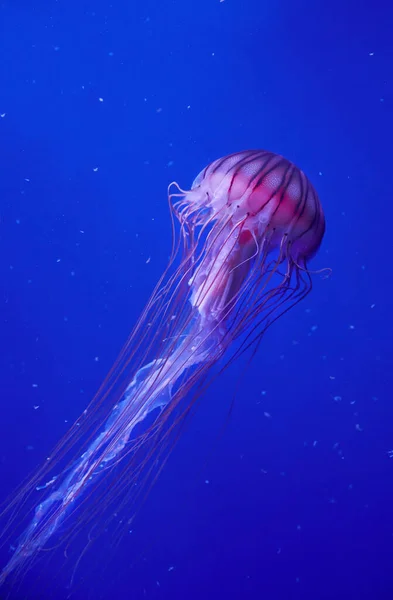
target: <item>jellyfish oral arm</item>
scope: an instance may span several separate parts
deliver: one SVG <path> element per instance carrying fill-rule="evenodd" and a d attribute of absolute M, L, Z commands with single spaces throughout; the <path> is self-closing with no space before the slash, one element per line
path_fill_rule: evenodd
<path fill-rule="evenodd" d="M 106 468 L 110 468 L 121 455 L 125 447 L 133 440 L 135 428 L 156 410 L 161 411 L 172 402 L 172 391 L 179 379 L 197 365 L 208 363 L 212 365 L 212 359 L 217 360 L 224 351 L 223 338 L 229 334 L 225 326 L 225 308 L 235 297 L 247 274 L 247 262 L 255 249 L 255 244 L 239 244 L 237 228 L 223 231 L 222 236 L 215 241 L 216 248 L 207 254 L 197 275 L 190 280 L 191 294 L 190 300 L 193 313 L 187 332 L 179 344 L 168 357 L 155 359 L 138 370 L 125 392 L 123 398 L 114 407 L 102 430 L 63 478 L 53 477 L 46 485 L 37 487 L 40 489 L 51 486 L 55 488 L 48 498 L 37 507 L 33 521 L 26 532 L 28 540 L 30 531 L 36 531 L 32 551 L 43 546 L 67 515 L 67 509 L 71 508 L 90 482 Z"/>
<path fill-rule="evenodd" d="M 45 484 L 37 486 L 38 491 L 48 489 L 49 494 L 35 509 L 33 518 L 21 536 L 11 558 L 0 574 L 0 584 L 16 569 L 45 546 L 48 541 L 75 509 L 90 483 L 97 479 L 106 469 L 110 469 L 123 455 L 125 451 L 133 451 L 132 445 L 135 440 L 135 428 L 143 423 L 147 417 L 156 410 L 162 411 L 172 402 L 172 389 L 176 386 L 176 382 L 194 366 L 205 362 L 214 339 L 200 328 L 200 317 L 198 313 L 188 332 L 171 356 L 164 358 L 159 358 L 140 368 L 127 388 L 121 401 L 115 405 L 102 430 L 90 444 L 86 451 L 63 473 L 53 477 Z"/>

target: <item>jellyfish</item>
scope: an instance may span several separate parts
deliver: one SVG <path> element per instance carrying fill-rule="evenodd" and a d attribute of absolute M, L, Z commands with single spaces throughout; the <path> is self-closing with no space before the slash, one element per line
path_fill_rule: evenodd
<path fill-rule="evenodd" d="M 2 538 L 7 539 L 23 524 L 12 554 L 0 574 L 0 582 L 24 572 L 46 547 L 53 536 L 75 531 L 73 520 L 96 526 L 101 518 L 102 528 L 122 509 L 134 516 L 134 508 L 151 488 L 165 464 L 181 432 L 183 423 L 210 382 L 231 362 L 248 349 L 254 354 L 269 326 L 311 291 L 312 279 L 308 264 L 319 248 L 325 231 L 324 214 L 316 191 L 304 173 L 284 157 L 268 151 L 250 150 L 236 153 L 214 161 L 201 171 L 188 191 L 173 183 L 168 187 L 168 197 L 173 234 L 172 249 L 168 264 L 114 365 L 91 403 L 41 467 L 15 493 L 2 514 L 5 521 Z M 221 369 L 213 368 L 222 361 Z M 25 514 L 30 505 L 32 514 Z"/>

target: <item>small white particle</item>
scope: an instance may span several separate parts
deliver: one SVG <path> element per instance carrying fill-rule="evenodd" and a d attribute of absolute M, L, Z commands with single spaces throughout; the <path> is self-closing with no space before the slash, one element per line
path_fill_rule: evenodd
<path fill-rule="evenodd" d="M 39 409 L 39 405 L 33 405 L 33 409 L 35 410 Z"/>
<path fill-rule="evenodd" d="M 103 103 L 102 102 L 105 100 L 101 97 L 99 97 L 99 102 Z"/>
<path fill-rule="evenodd" d="M 38 388 L 38 384 L 34 383 L 32 385 L 33 388 Z"/>

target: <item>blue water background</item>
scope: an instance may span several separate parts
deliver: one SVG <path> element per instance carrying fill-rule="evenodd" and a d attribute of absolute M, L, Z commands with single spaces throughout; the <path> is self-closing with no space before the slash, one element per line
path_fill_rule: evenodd
<path fill-rule="evenodd" d="M 118 545 L 107 534 L 83 557 L 75 574 L 73 598 L 282 600 L 392 599 L 393 595 L 393 487 L 392 318 L 392 256 L 393 10 L 387 2 L 219 0 L 150 1 L 98 0 L 0 1 L 0 490 L 3 499 L 42 461 L 88 403 L 114 361 L 164 267 L 170 250 L 170 225 L 165 186 L 174 179 L 186 188 L 205 165 L 222 155 L 248 148 L 265 148 L 286 155 L 307 173 L 321 196 L 327 219 L 326 239 L 311 266 L 333 268 L 329 280 L 315 274 L 312 294 L 270 329 L 237 394 L 231 418 L 222 437 L 218 437 L 225 423 L 240 367 L 228 371 L 209 389 L 145 506 Z M 54 582 L 53 572 L 37 565 L 10 598 L 67 598 L 67 587 L 78 555 L 57 553 L 54 559 L 61 572 Z"/>

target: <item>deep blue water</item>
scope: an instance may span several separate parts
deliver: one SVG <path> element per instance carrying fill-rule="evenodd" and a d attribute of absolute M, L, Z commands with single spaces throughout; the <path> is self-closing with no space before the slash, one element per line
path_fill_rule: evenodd
<path fill-rule="evenodd" d="M 20 482 L 42 461 L 91 399 L 112 364 L 166 264 L 172 238 L 165 187 L 174 179 L 186 189 L 203 166 L 221 156 L 248 148 L 266 148 L 289 157 L 307 173 L 319 192 L 328 223 L 325 238 L 312 268 L 332 267 L 331 278 L 315 275 L 313 292 L 269 330 L 237 393 L 229 422 L 221 435 L 242 363 L 225 372 L 207 391 L 142 510 L 119 543 L 109 531 L 81 558 L 70 590 L 68 585 L 88 532 L 81 532 L 82 544 L 65 558 L 61 544 L 51 563 L 41 561 L 11 589 L 6 586 L 0 597 L 21 598 L 113 598 L 276 600 L 385 599 L 393 596 L 393 457 L 393 414 L 392 289 L 390 256 L 392 251 L 393 9 L 387 2 L 218 0 L 151 1 L 99 0 L 0 0 L 0 374 L 1 380 L 0 465 L 1 497 L 5 501 Z M 6 544 L 0 555 L 3 565 L 10 551 Z"/>

